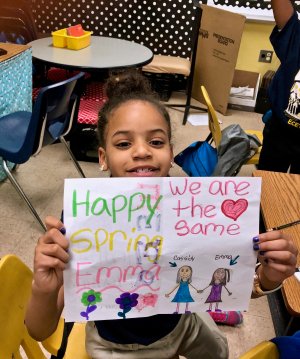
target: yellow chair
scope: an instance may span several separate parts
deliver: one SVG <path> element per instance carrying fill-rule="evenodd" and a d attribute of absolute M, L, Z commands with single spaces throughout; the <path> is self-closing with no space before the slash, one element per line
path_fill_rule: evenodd
<path fill-rule="evenodd" d="M 202 94 L 206 105 L 208 110 L 209 126 L 216 148 L 218 148 L 219 145 L 222 137 L 221 130 L 217 116 L 216 112 L 213 106 L 207 91 L 205 87 L 202 84 L 201 88 Z M 250 164 L 257 165 L 259 161 L 260 152 L 261 150 L 261 146 L 260 146 L 255 154 L 246 162 L 243 164 Z M 255 130 L 245 130 L 246 133 L 250 135 L 256 135 L 260 142 L 262 143 L 263 139 L 263 135 L 261 131 Z"/>
<path fill-rule="evenodd" d="M 65 323 L 63 318 L 60 319 L 58 326 L 55 332 L 48 338 L 44 341 L 42 343 L 43 346 L 47 351 L 55 356 L 55 358 L 72 359 L 91 359 L 86 352 L 85 347 L 85 323 L 75 323 L 69 335 L 65 352 L 63 356 L 58 356 L 58 351 L 61 346 Z"/>
<path fill-rule="evenodd" d="M 32 272 L 19 258 L 14 255 L 9 254 L 0 259 L 0 286 L 1 290 L 0 301 L 0 358 L 7 359 L 5 358 L 23 359 L 19 351 L 21 346 L 29 359 L 45 359 L 47 358 L 41 348 L 40 344 L 29 336 L 24 321 L 26 308 L 31 292 Z M 85 350 L 85 324 L 75 323 L 69 338 L 64 359 L 78 358 L 79 359 L 90 359 Z M 44 347 L 50 354 L 57 355 L 59 349 L 61 345 L 64 326 L 64 321 L 61 317 L 57 330 L 53 335 L 43 342 Z"/>
<path fill-rule="evenodd" d="M 279 359 L 279 353 L 276 346 L 273 342 L 268 341 L 264 341 L 254 347 L 238 358 L 241 359 Z"/>
<path fill-rule="evenodd" d="M 261 145 L 258 149 L 258 151 L 244 164 L 249 164 L 258 165 L 259 161 L 260 154 L 262 147 Z M 262 131 L 256 130 L 246 130 L 245 132 L 248 134 L 252 135 L 256 135 L 262 145 L 263 139 L 263 135 Z"/>

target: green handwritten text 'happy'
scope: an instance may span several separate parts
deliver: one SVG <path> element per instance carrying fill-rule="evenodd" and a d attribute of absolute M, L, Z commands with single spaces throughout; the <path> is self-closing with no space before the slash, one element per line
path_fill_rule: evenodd
<path fill-rule="evenodd" d="M 72 216 L 76 218 L 78 215 L 79 210 L 84 212 L 86 216 L 100 216 L 105 214 L 112 218 L 113 223 L 117 223 L 117 215 L 122 212 L 127 211 L 127 218 L 128 222 L 131 222 L 133 213 L 141 209 L 147 209 L 149 213 L 147 220 L 147 224 L 150 224 L 152 218 L 163 196 L 161 195 L 156 199 L 153 205 L 151 203 L 151 195 L 140 192 L 137 192 L 127 197 L 120 194 L 109 199 L 104 198 L 99 196 L 98 198 L 91 199 L 89 189 L 83 196 L 81 191 L 73 190 L 72 201 Z"/>

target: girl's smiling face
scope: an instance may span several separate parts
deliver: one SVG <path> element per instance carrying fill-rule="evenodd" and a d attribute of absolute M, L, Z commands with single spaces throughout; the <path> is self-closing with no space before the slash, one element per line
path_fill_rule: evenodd
<path fill-rule="evenodd" d="M 117 107 L 111 114 L 105 132 L 105 148 L 99 147 L 99 163 L 105 170 L 109 169 L 111 173 L 112 177 L 161 177 L 168 176 L 169 171 L 173 157 L 172 147 L 170 143 L 170 130 L 166 121 L 157 109 L 149 102 L 138 100 L 130 100 Z"/>

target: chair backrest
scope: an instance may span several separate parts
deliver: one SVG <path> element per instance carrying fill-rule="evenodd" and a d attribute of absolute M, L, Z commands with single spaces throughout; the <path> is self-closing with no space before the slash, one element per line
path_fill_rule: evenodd
<path fill-rule="evenodd" d="M 25 326 L 24 321 L 26 307 L 31 293 L 32 272 L 19 258 L 14 255 L 5 255 L 0 261 L 0 286 L 1 290 L 0 303 L 0 358 L 21 358 L 19 351 L 21 345 L 29 359 L 46 359 L 38 343 L 30 337 Z"/>
<path fill-rule="evenodd" d="M 209 128 L 212 134 L 212 135 L 216 148 L 219 146 L 222 137 L 221 130 L 217 116 L 207 91 L 205 87 L 202 84 L 201 89 L 207 108 L 208 112 L 209 124 Z"/>
<path fill-rule="evenodd" d="M 279 359 L 279 353 L 275 344 L 270 341 L 263 341 L 242 355 L 239 359 Z"/>
<path fill-rule="evenodd" d="M 1 42 L 6 42 L 20 44 L 26 44 L 34 39 L 30 30 L 25 24 L 21 18 L 8 17 L 0 15 L 0 36 Z"/>
<path fill-rule="evenodd" d="M 41 88 L 35 102 L 31 118 L 31 127 L 28 132 L 32 134 L 36 133 L 36 136 L 32 136 L 31 148 L 32 150 L 32 155 L 38 154 L 42 147 L 55 142 L 59 137 L 64 136 L 69 132 L 77 115 L 83 86 L 84 73 L 81 72 L 74 76 L 58 83 Z"/>
<path fill-rule="evenodd" d="M 76 358 L 85 359 L 91 359 L 86 352 L 85 345 L 85 331 L 86 323 L 65 323 L 64 319 L 61 317 L 56 330 L 52 335 L 41 343 L 46 350 L 53 355 L 56 359 L 72 359 Z"/>
<path fill-rule="evenodd" d="M 38 342 L 31 338 L 24 323 L 25 313 L 28 301 L 31 293 L 33 273 L 17 256 L 9 254 L 0 259 L 0 286 L 1 290 L 0 303 L 0 359 L 11 359 L 9 358 L 21 359 L 20 348 L 21 346 L 28 359 L 48 359 Z M 67 346 L 67 351 L 63 350 L 61 358 L 70 358 L 90 359 L 86 353 L 85 348 L 85 323 L 75 323 L 70 335 Z M 42 343 L 44 348 L 55 357 L 59 357 L 58 352 L 61 346 L 64 328 L 64 321 L 61 317 L 57 330 L 48 338 Z"/>
<path fill-rule="evenodd" d="M 1 16 L 12 17 L 10 18 L 20 19 L 23 21 L 24 25 L 29 31 L 31 33 L 32 37 L 33 40 L 37 39 L 38 35 L 37 29 L 33 17 L 32 13 L 28 9 L 24 9 L 17 7 L 12 4 L 8 3 L 4 4 L 0 4 L 0 12 Z"/>

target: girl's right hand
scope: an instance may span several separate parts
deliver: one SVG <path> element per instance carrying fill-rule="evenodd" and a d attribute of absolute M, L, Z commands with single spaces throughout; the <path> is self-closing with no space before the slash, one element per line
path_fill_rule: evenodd
<path fill-rule="evenodd" d="M 69 260 L 68 248 L 69 244 L 63 233 L 65 232 L 64 226 L 62 222 L 56 218 L 50 216 L 45 219 L 47 230 L 47 232 L 39 238 L 38 243 L 35 249 L 33 287 L 33 289 L 37 289 L 41 293 L 50 293 L 54 291 L 58 291 L 63 285 L 63 272 Z"/>

